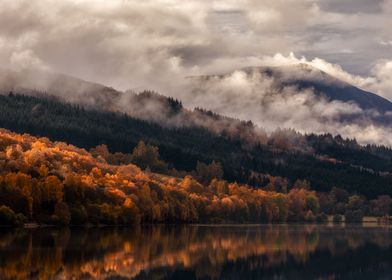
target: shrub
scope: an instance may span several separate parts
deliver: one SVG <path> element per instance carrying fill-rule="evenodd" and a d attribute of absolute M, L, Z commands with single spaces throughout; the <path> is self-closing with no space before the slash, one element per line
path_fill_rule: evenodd
<path fill-rule="evenodd" d="M 307 209 L 311 210 L 313 214 L 318 212 L 320 207 L 318 199 L 315 195 L 308 195 L 306 198 L 306 205 Z"/>

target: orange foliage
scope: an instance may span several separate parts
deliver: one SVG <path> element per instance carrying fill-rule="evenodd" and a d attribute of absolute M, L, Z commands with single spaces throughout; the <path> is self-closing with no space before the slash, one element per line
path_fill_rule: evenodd
<path fill-rule="evenodd" d="M 141 222 L 221 222 L 225 221 L 248 222 L 262 222 L 285 221 L 291 217 L 296 220 L 302 220 L 309 216 L 309 205 L 314 205 L 314 193 L 307 189 L 295 189 L 286 194 L 274 192 L 275 186 L 285 186 L 286 182 L 279 182 L 271 177 L 271 191 L 265 191 L 247 186 L 214 179 L 207 185 L 202 184 L 190 176 L 181 179 L 143 171 L 133 164 L 123 165 L 108 164 L 102 157 L 97 158 L 85 150 L 59 142 L 54 143 L 45 138 L 37 138 L 26 134 L 20 135 L 0 128 L 0 191 L 6 191 L 0 203 L 5 205 L 35 221 L 50 223 L 108 223 L 112 224 Z M 11 200 L 15 199 L 27 206 L 18 209 Z M 105 154 L 106 150 L 102 147 L 93 152 Z"/>

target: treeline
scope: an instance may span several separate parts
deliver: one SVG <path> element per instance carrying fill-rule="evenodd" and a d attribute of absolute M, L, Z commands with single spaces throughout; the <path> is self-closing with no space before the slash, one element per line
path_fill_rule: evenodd
<path fill-rule="evenodd" d="M 66 225 L 99 224 L 170 223 L 222 222 L 263 223 L 294 221 L 310 222 L 326 220 L 326 214 L 345 214 L 347 218 L 352 210 L 357 217 L 359 209 L 363 215 L 375 210 L 380 215 L 386 215 L 390 213 L 391 199 L 386 195 L 370 202 L 358 195 L 351 195 L 344 190 L 335 188 L 328 194 L 319 194 L 311 190 L 310 182 L 298 180 L 290 187 L 284 178 L 268 176 L 269 183 L 264 188 L 253 188 L 247 185 L 232 183 L 216 178 L 223 175 L 218 162 L 207 165 L 199 164 L 199 169 L 190 173 L 200 176 L 201 183 L 188 174 L 183 178 L 167 176 L 142 170 L 133 164 L 114 165 L 109 163 L 94 149 L 95 154 L 62 142 L 52 142 L 46 138 L 37 138 L 26 134 L 22 135 L 13 133 L 3 129 L 0 134 L 0 224 L 14 225 L 29 222 Z M 152 166 L 165 164 L 159 157 L 156 147 L 140 143 L 129 156 L 131 161 L 137 161 L 148 170 Z M 366 208 L 367 203 L 376 207 Z"/>
<path fill-rule="evenodd" d="M 219 162 L 214 161 L 209 164 L 198 162 L 195 170 L 190 172 L 180 172 L 174 169 L 168 170 L 168 164 L 161 160 L 159 155 L 158 148 L 147 144 L 142 141 L 134 148 L 132 154 L 125 154 L 121 153 L 111 154 L 104 144 L 90 150 L 95 157 L 102 157 L 109 162 L 115 164 L 124 164 L 133 163 L 144 169 L 159 172 L 178 177 L 183 177 L 190 175 L 203 184 L 208 184 L 214 180 L 223 178 L 223 170 Z M 388 217 L 392 209 L 392 198 L 388 195 L 382 195 L 370 200 L 364 196 L 356 193 L 350 193 L 343 189 L 333 187 L 330 192 L 318 192 L 317 197 L 320 203 L 320 213 L 334 216 L 334 222 L 340 222 L 344 220 L 348 222 L 361 222 L 364 216 Z M 258 179 L 264 182 L 264 185 L 257 186 L 265 191 L 282 193 L 287 194 L 290 189 L 303 189 L 310 190 L 311 186 L 309 182 L 305 180 L 297 180 L 292 186 L 287 179 L 280 177 L 276 177 L 269 175 L 265 175 Z M 317 217 L 322 220 L 324 215 Z"/>
<path fill-rule="evenodd" d="M 326 214 L 333 215 L 333 222 L 342 222 L 343 220 L 347 222 L 362 222 L 364 216 L 382 217 L 386 217 L 385 221 L 388 221 L 392 208 L 392 198 L 388 195 L 383 195 L 379 196 L 375 199 L 368 199 L 364 196 L 356 194 L 349 194 L 346 190 L 337 188 L 334 187 L 329 193 L 317 193 L 318 200 L 320 205 L 320 211 Z"/>
<path fill-rule="evenodd" d="M 303 135 L 290 130 L 278 130 L 262 143 L 250 143 L 243 140 L 253 135 L 253 125 L 245 122 L 242 130 L 236 127 L 236 131 L 242 131 L 242 136 L 236 137 L 230 130 L 217 133 L 198 126 L 182 127 L 164 127 L 155 123 L 133 118 L 125 114 L 87 109 L 80 106 L 62 103 L 54 99 L 23 96 L 14 94 L 0 95 L 0 126 L 17 132 L 49 137 L 54 140 L 63 141 L 89 150 L 104 143 L 112 154 L 118 153 L 129 154 L 141 139 L 150 144 L 158 147 L 162 158 L 166 163 L 169 170 L 175 169 L 180 172 L 190 172 L 196 169 L 198 162 L 208 164 L 213 161 L 221 163 L 223 174 L 223 179 L 253 186 L 263 186 L 267 184 L 266 174 L 287 178 L 292 186 L 297 179 L 308 180 L 316 191 L 329 191 L 334 186 L 353 192 L 357 192 L 371 198 L 376 198 L 380 195 L 386 194 L 391 195 L 392 175 L 392 151 L 385 147 L 368 146 L 364 147 L 359 145 L 355 141 L 329 135 Z M 181 104 L 175 101 L 168 102 L 175 112 Z M 211 113 L 211 119 L 220 117 Z"/>
<path fill-rule="evenodd" d="M 132 163 L 144 170 L 150 171 L 175 177 L 184 177 L 188 175 L 194 177 L 199 182 L 203 184 L 209 184 L 214 179 L 221 180 L 224 176 L 222 165 L 218 162 L 214 161 L 208 164 L 201 162 L 197 162 L 195 170 L 189 171 L 179 171 L 174 168 L 169 168 L 169 164 L 162 160 L 161 160 L 158 147 L 148 144 L 143 141 L 140 141 L 130 154 L 118 152 L 116 153 L 111 153 L 105 144 L 99 145 L 90 149 L 90 153 L 95 157 L 99 159 L 102 158 L 108 163 L 114 165 L 126 165 Z M 263 177 L 267 179 L 268 175 Z"/>
<path fill-rule="evenodd" d="M 274 222 L 297 221 L 314 221 L 319 215 L 319 203 L 315 192 L 308 189 L 299 180 L 297 186 L 287 193 L 281 193 L 251 188 L 245 185 L 214 179 L 208 184 L 202 184 L 190 176 L 179 178 L 144 172 L 133 164 L 123 165 L 110 165 L 100 157 L 95 157 L 86 151 L 60 142 L 53 143 L 46 138 L 37 138 L 27 135 L 15 134 L 5 130 L 0 130 L 0 224 L 16 224 L 29 221 L 47 224 L 123 224 L 146 223 L 182 223 L 205 222 Z"/>

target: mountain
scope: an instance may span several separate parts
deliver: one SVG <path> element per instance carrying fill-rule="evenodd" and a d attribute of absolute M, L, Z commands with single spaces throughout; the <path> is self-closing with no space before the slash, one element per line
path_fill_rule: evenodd
<path fill-rule="evenodd" d="M 114 89 L 101 84 L 90 82 L 67 75 L 54 73 L 48 71 L 36 70 L 29 70 L 15 71 L 0 68 L 0 92 L 7 93 L 11 91 L 29 95 L 44 93 L 58 97 L 68 102 L 97 106 L 102 109 L 115 110 L 126 110 L 126 105 L 131 107 L 127 113 L 134 111 L 141 117 L 142 114 L 135 109 L 134 103 L 148 109 L 148 99 L 152 100 L 152 103 L 158 104 L 158 109 L 162 109 L 162 103 L 165 107 L 167 102 L 164 97 L 150 94 L 146 96 L 135 98 L 136 93 L 131 91 L 123 92 Z M 258 73 L 266 77 L 273 78 L 273 86 L 279 90 L 287 86 L 293 86 L 301 90 L 310 89 L 318 96 L 326 98 L 329 102 L 333 101 L 352 102 L 358 105 L 361 109 L 376 111 L 383 115 L 388 112 L 392 112 L 392 102 L 382 97 L 375 94 L 358 88 L 334 77 L 321 70 L 306 64 L 302 63 L 287 66 L 267 67 L 268 66 L 248 67 L 238 70 L 250 75 Z M 207 81 L 218 78 L 224 78 L 233 73 L 189 77 L 200 82 Z M 173 114 L 173 112 L 168 112 L 168 114 Z"/>
<path fill-rule="evenodd" d="M 260 142 L 265 143 L 264 124 L 271 130 L 270 121 L 276 116 L 258 116 L 259 106 L 267 106 L 275 96 L 285 94 L 284 99 L 290 104 L 290 92 L 304 91 L 308 90 L 331 106 L 326 112 L 334 111 L 335 101 L 342 102 L 349 104 L 355 104 L 362 110 L 338 110 L 335 115 L 326 117 L 325 112 L 312 108 L 308 109 L 315 115 L 308 116 L 321 123 L 337 122 L 334 126 L 341 124 L 364 124 L 390 127 L 392 119 L 392 103 L 386 99 L 348 84 L 320 70 L 305 64 L 298 64 L 289 66 L 275 67 L 249 67 L 241 69 L 250 79 L 254 79 L 255 73 L 259 79 L 269 79 L 273 82 L 266 87 L 267 95 L 255 98 L 251 95 L 242 96 L 241 89 L 236 93 L 228 92 L 232 100 L 227 101 L 224 93 L 213 98 L 214 103 L 209 100 L 216 93 L 212 90 L 209 94 L 209 84 L 223 79 L 234 73 L 227 74 L 192 77 L 191 82 L 188 86 L 188 93 L 184 92 L 187 103 L 194 103 L 197 107 L 193 110 L 183 106 L 181 100 L 161 95 L 154 92 L 146 91 L 139 93 L 131 91 L 122 92 L 103 85 L 86 81 L 66 75 L 36 70 L 25 70 L 18 72 L 4 69 L 0 71 L 0 92 L 7 93 L 12 91 L 28 95 L 47 95 L 54 96 L 60 100 L 100 110 L 116 112 L 122 112 L 137 118 L 173 127 L 194 126 L 204 127 L 218 134 L 224 133 L 240 134 L 250 142 L 256 143 Z M 253 121 L 258 124 L 257 135 L 251 133 L 247 130 L 242 131 L 247 121 Z M 238 117 L 225 117 L 230 114 L 232 109 L 241 111 Z M 327 127 L 324 132 L 336 133 L 335 129 Z M 304 131 L 301 126 L 297 127 L 293 121 L 294 128 Z M 281 119 L 286 120 L 290 115 L 285 114 Z M 282 127 L 277 123 L 273 123 L 272 127 Z M 243 110 L 250 103 L 252 107 Z M 258 90 L 265 90 L 261 88 L 256 88 L 256 96 Z M 215 111 L 216 107 L 225 109 Z M 203 100 L 201 104 L 197 106 L 199 100 Z M 316 102 L 310 99 L 309 103 Z M 288 86 L 291 90 L 285 90 Z M 255 86 L 262 87 L 263 84 Z"/>
<path fill-rule="evenodd" d="M 282 88 L 286 86 L 294 86 L 300 89 L 312 89 L 316 95 L 324 97 L 329 101 L 333 101 L 336 100 L 344 102 L 353 102 L 357 104 L 364 110 L 375 110 L 381 113 L 392 112 L 392 102 L 378 95 L 358 88 L 350 84 L 332 76 L 323 71 L 308 64 L 301 63 L 285 66 L 278 66 L 272 67 L 264 66 L 243 68 L 238 70 L 244 72 L 248 75 L 258 73 L 266 77 L 273 78 L 274 87 L 278 88 Z M 224 74 L 195 77 L 194 78 L 202 80 L 206 79 L 207 80 L 215 77 L 224 78 L 231 74 L 233 72 Z"/>
<path fill-rule="evenodd" d="M 179 100 L 149 91 L 145 91 L 138 93 L 131 91 L 122 92 L 100 84 L 90 82 L 70 76 L 61 74 L 38 70 L 24 70 L 19 72 L 6 69 L 0 69 L 0 94 L 7 95 L 11 92 L 28 96 L 33 96 L 47 98 L 54 98 L 59 101 L 82 106 L 94 110 L 123 113 L 138 119 L 153 122 L 165 126 L 174 128 L 181 127 L 201 127 L 217 134 L 224 134 L 242 138 L 252 145 L 261 142 L 265 142 L 265 132 L 261 129 L 257 128 L 250 122 L 222 116 L 201 108 L 196 108 L 192 110 L 185 108 Z"/>
<path fill-rule="evenodd" d="M 242 69 L 246 72 L 251 72 L 256 71 L 275 78 L 277 85 L 283 86 L 290 85 L 298 87 L 300 89 L 313 89 L 316 94 L 325 98 L 330 101 L 338 100 L 344 102 L 353 102 L 357 104 L 364 110 L 375 110 L 381 113 L 392 112 L 392 102 L 371 92 L 365 91 L 332 76 L 323 71 L 309 65 L 300 63 L 295 65 L 279 67 L 252 67 Z"/>
<path fill-rule="evenodd" d="M 392 111 L 392 103 L 388 100 L 373 93 L 362 90 L 307 64 L 296 64 L 287 66 L 267 67 L 249 67 L 222 74 L 189 77 L 192 87 L 192 96 L 187 97 L 199 106 L 204 107 L 221 114 L 227 114 L 244 119 L 250 119 L 262 127 L 291 127 L 304 132 L 313 132 L 320 128 L 324 128 L 318 132 L 343 133 L 347 130 L 341 125 L 356 125 L 361 127 L 374 125 L 387 127 L 391 131 Z M 305 125 L 310 119 L 314 122 L 312 127 Z M 346 135 L 352 137 L 356 135 Z"/>

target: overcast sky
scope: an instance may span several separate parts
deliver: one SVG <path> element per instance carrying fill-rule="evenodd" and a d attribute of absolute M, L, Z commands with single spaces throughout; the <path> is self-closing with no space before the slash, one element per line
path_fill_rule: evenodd
<path fill-rule="evenodd" d="M 375 90 L 388 98 L 392 97 L 389 92 L 392 76 L 392 0 L 226 0 L 222 1 L 202 0 L 35 0 L 0 0 L 0 62 L 2 66 L 20 69 L 27 67 L 35 67 L 68 74 L 109 85 L 120 89 L 135 88 L 150 86 L 158 90 L 184 76 L 228 71 L 239 67 L 259 64 L 278 53 L 287 58 L 292 51 L 298 59 L 304 56 L 310 61 L 316 58 L 339 65 L 346 71 L 366 80 L 370 77 L 381 82 Z"/>

